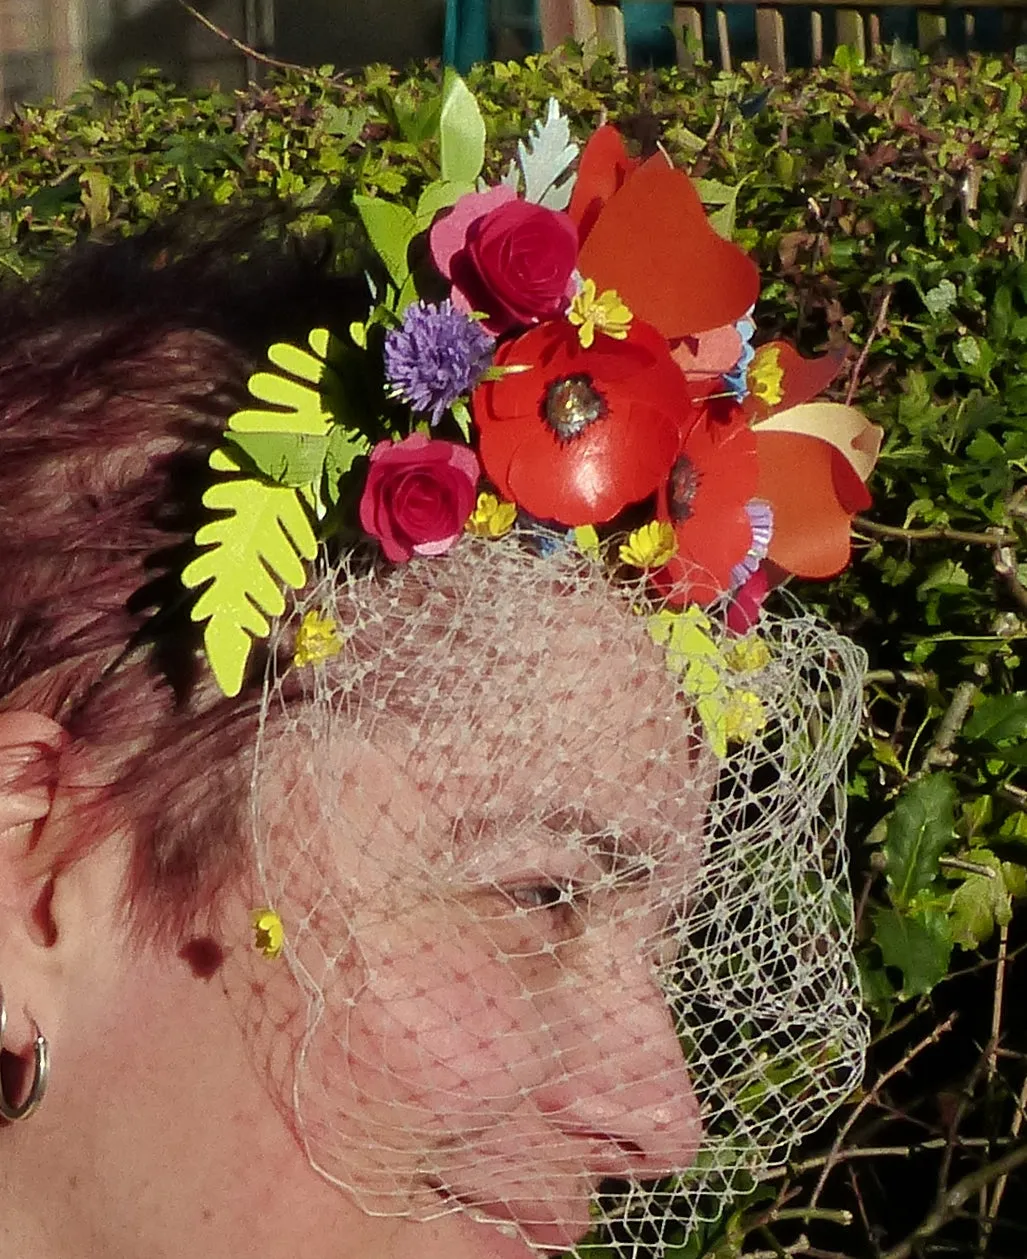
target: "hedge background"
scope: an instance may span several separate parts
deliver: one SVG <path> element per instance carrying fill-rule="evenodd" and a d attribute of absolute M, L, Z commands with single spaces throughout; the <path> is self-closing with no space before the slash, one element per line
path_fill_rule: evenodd
<path fill-rule="evenodd" d="M 822 1259 L 904 1259 L 911 1255 L 1027 1255 L 1027 1144 L 1021 1131 L 1027 1102 L 1024 924 L 1015 903 L 1027 894 L 1027 696 L 1022 661 L 1027 621 L 1027 56 L 932 65 L 898 46 L 885 64 L 866 65 L 844 48 L 832 66 L 780 77 L 752 64 L 725 75 L 709 66 L 626 75 L 608 59 L 573 51 L 476 67 L 469 77 L 489 123 L 491 170 L 498 172 L 530 117 L 555 95 L 583 139 L 606 114 L 645 152 L 660 142 L 705 185 L 721 217 L 764 270 L 759 333 L 788 335 L 809 353 L 845 338 L 855 347 L 835 393 L 855 400 L 887 429 L 872 513 L 856 522 L 854 565 L 840 580 L 799 591 L 867 649 L 871 662 L 862 735 L 852 761 L 850 834 L 861 966 L 876 1033 L 865 1089 L 796 1159 L 702 1235 L 682 1239 L 673 1259 L 798 1255 Z M 100 243 L 143 228 L 183 203 L 286 206 L 267 226 L 289 249 L 330 238 L 332 267 L 359 270 L 367 249 L 349 199 L 354 192 L 413 198 L 438 172 L 431 126 L 441 71 L 429 64 L 402 74 L 372 65 L 356 76 L 334 76 L 330 67 L 236 94 L 186 94 L 154 77 L 89 89 L 65 107 L 25 106 L 0 130 L 0 271 L 9 285 L 31 278 L 57 253 L 86 236 Z"/>

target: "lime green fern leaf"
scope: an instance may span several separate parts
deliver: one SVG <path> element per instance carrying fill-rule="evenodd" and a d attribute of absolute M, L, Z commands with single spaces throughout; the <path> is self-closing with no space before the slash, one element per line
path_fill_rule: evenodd
<path fill-rule="evenodd" d="M 326 373 L 331 371 L 326 362 L 330 336 L 328 330 L 320 328 L 312 331 L 309 337 L 310 352 L 289 343 L 275 343 L 268 349 L 268 358 L 278 372 L 261 371 L 252 375 L 247 385 L 255 400 L 271 405 L 236 411 L 229 420 L 229 428 L 236 432 L 288 433 L 324 436 L 334 422 L 322 386 Z"/>
<path fill-rule="evenodd" d="M 282 586 L 298 588 L 307 580 L 304 561 L 314 558 L 317 547 L 309 505 L 309 491 L 240 475 L 215 482 L 203 496 L 205 506 L 224 515 L 200 528 L 195 542 L 205 550 L 184 569 L 182 581 L 189 590 L 204 587 L 192 611 L 193 621 L 206 622 L 204 636 L 205 651 L 220 688 L 229 697 L 239 693 L 254 638 L 267 637 L 270 617 L 279 615 L 286 609 Z M 220 448 L 211 456 L 211 468 L 222 473 L 240 472 L 232 453 Z"/>

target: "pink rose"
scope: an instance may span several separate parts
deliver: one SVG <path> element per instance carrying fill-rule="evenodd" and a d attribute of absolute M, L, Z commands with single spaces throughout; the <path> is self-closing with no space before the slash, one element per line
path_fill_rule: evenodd
<path fill-rule="evenodd" d="M 359 509 L 361 525 L 368 534 L 378 540 L 386 557 L 393 562 L 406 562 L 414 555 L 438 555 L 448 551 L 459 537 L 476 504 L 477 487 L 480 471 L 477 457 L 470 448 L 441 440 L 432 440 L 422 433 L 415 433 L 400 442 L 382 441 L 371 451 L 369 471 Z"/>
<path fill-rule="evenodd" d="M 457 202 L 449 216 L 438 221 L 431 231 L 431 249 L 437 265 L 454 285 L 453 302 L 462 309 L 483 311 L 488 316 L 484 326 L 495 336 L 563 314 L 576 288 L 573 276 L 577 261 L 578 233 L 568 215 L 517 199 L 509 189 L 499 188 L 480 194 L 469 194 Z"/>

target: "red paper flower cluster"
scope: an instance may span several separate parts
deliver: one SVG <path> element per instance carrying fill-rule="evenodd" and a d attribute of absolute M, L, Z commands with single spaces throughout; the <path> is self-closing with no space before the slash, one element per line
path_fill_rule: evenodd
<path fill-rule="evenodd" d="M 507 185 L 466 195 L 431 228 L 430 245 L 437 267 L 451 281 L 453 307 L 476 315 L 499 341 L 489 374 L 472 395 L 480 467 L 502 496 L 536 519 L 571 527 L 607 524 L 630 506 L 651 500 L 656 521 L 671 525 L 677 552 L 652 576 L 672 602 L 709 601 L 726 591 L 747 588 L 750 601 L 765 587 L 767 571 L 827 577 L 848 563 L 850 515 L 868 503 L 865 488 L 880 433 L 849 408 L 810 402 L 831 381 L 841 362 L 837 355 L 809 362 L 781 343 L 762 348 L 749 368 L 749 395 L 724 384 L 752 356 L 740 331 L 755 302 L 760 282 L 752 260 L 713 230 L 691 181 L 660 153 L 643 162 L 630 158 L 616 129 L 604 125 L 585 146 L 567 213 L 524 201 Z M 374 454 L 360 519 L 395 560 L 447 550 L 473 506 L 475 478 L 464 447 L 416 436 Z"/>

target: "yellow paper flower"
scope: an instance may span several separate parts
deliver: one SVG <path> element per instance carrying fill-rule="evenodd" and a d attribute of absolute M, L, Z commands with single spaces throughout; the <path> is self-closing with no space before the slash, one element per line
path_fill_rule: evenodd
<path fill-rule="evenodd" d="M 668 522 L 654 521 L 635 530 L 629 535 L 627 543 L 622 545 L 619 550 L 620 558 L 624 563 L 641 568 L 659 568 L 666 564 L 677 552 L 677 540 L 673 526 Z"/>
<path fill-rule="evenodd" d="M 251 923 L 254 933 L 254 947 L 268 959 L 274 960 L 281 954 L 284 944 L 284 929 L 281 919 L 275 911 L 267 907 L 251 911 Z"/>
<path fill-rule="evenodd" d="M 738 673 L 755 673 L 765 669 L 771 658 L 771 653 L 763 639 L 755 633 L 737 642 L 725 652 L 725 660 L 729 668 Z"/>
<path fill-rule="evenodd" d="M 293 660 L 296 666 L 301 667 L 327 660 L 340 652 L 343 644 L 334 619 L 316 611 L 309 611 L 304 616 L 297 634 Z"/>
<path fill-rule="evenodd" d="M 497 539 L 508 533 L 513 527 L 517 513 L 517 507 L 515 503 L 504 501 L 490 493 L 482 493 L 478 495 L 476 506 L 465 526 L 466 531 L 475 536 Z"/>
<path fill-rule="evenodd" d="M 752 738 L 767 725 L 767 717 L 764 704 L 756 694 L 750 691 L 737 691 L 730 694 L 724 706 L 724 728 L 727 741 L 743 743 Z"/>
<path fill-rule="evenodd" d="M 748 368 L 747 381 L 750 392 L 756 397 L 769 406 L 774 406 L 781 402 L 783 394 L 781 389 L 784 373 L 779 361 L 779 351 L 777 347 L 766 347 L 758 351 Z"/>
<path fill-rule="evenodd" d="M 572 324 L 578 327 L 578 335 L 582 347 L 588 349 L 593 345 L 597 330 L 615 339 L 622 340 L 628 336 L 632 319 L 632 312 L 622 301 L 615 290 L 606 290 L 598 297 L 594 280 L 586 279 L 580 291 L 571 302 L 567 317 Z"/>

